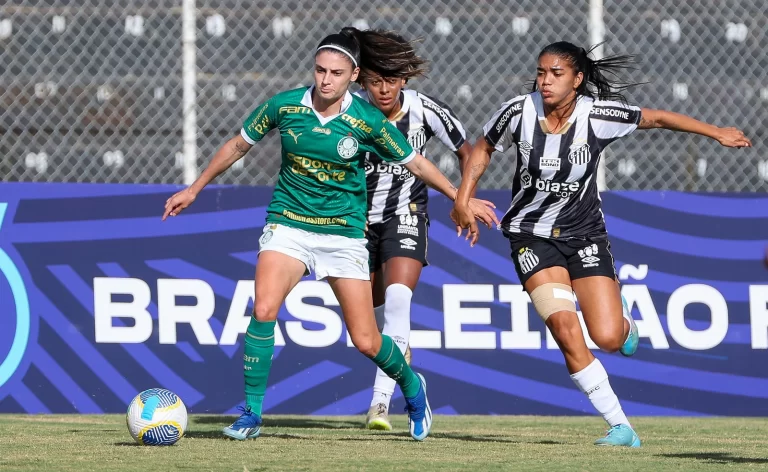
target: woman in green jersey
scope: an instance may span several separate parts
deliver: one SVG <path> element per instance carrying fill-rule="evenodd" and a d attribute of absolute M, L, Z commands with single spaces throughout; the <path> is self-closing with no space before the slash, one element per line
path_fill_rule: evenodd
<path fill-rule="evenodd" d="M 245 336 L 244 363 L 246 405 L 241 416 L 222 431 L 227 437 L 240 440 L 258 437 L 261 429 L 262 405 L 273 354 L 275 326 L 278 310 L 288 294 L 308 271 L 314 271 L 317 279 L 326 279 L 337 297 L 352 341 L 358 349 L 398 383 L 405 397 L 411 436 L 417 440 L 425 440 L 431 428 L 432 416 L 427 399 L 425 379 L 412 371 L 390 337 L 380 335 L 374 317 L 365 237 L 366 193 L 364 157 L 367 152 L 374 152 L 386 160 L 404 165 L 411 173 L 453 200 L 457 191 L 435 166 L 414 151 L 399 131 L 374 107 L 348 92 L 349 84 L 358 78 L 362 47 L 352 32 L 345 30 L 325 37 L 315 52 L 314 85 L 279 93 L 254 110 L 244 123 L 240 135 L 228 141 L 216 154 L 207 168 L 191 186 L 175 194 L 167 201 L 163 218 L 177 215 L 192 203 L 205 186 L 239 159 L 271 130 L 277 128 L 281 134 L 282 163 L 272 199 L 267 209 L 267 224 L 260 239 L 259 261 L 256 268 L 254 312 Z M 472 201 L 472 211 L 488 225 L 497 221 L 490 202 Z M 392 51 L 382 49 L 365 53 L 385 56 Z"/>

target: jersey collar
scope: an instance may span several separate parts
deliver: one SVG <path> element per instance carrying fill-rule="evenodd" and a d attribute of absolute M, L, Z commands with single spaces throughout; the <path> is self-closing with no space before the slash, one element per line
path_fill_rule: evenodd
<path fill-rule="evenodd" d="M 407 88 L 401 88 L 399 99 L 401 107 L 395 118 L 389 121 L 393 123 L 398 121 L 409 112 L 413 99 L 412 94 L 406 93 Z M 371 104 L 371 100 L 367 90 L 361 89 L 356 94 L 367 102 Z"/>
<path fill-rule="evenodd" d="M 324 125 L 347 111 L 353 102 L 352 94 L 347 90 L 342 101 L 341 109 L 340 113 L 326 117 L 322 116 L 314 109 L 312 101 L 312 93 L 316 86 L 313 85 L 308 87 L 301 101 L 302 105 L 312 109 L 320 123 Z"/>

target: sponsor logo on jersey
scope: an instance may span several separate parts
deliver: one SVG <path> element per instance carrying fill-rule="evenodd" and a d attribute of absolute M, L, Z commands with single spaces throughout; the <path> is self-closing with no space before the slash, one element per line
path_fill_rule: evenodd
<path fill-rule="evenodd" d="M 523 189 L 527 189 L 531 187 L 532 185 L 532 177 L 527 168 L 523 168 L 521 172 L 520 178 Z"/>
<path fill-rule="evenodd" d="M 529 247 L 524 247 L 519 250 L 518 259 L 522 274 L 526 274 L 532 271 L 538 264 L 540 260 Z"/>
<path fill-rule="evenodd" d="M 516 113 L 522 111 L 522 102 L 519 102 L 514 105 L 509 107 L 505 113 L 501 117 L 497 123 L 495 130 L 500 133 L 505 127 L 510 118 Z"/>
<path fill-rule="evenodd" d="M 278 109 L 278 113 L 295 114 L 295 113 L 304 114 L 310 114 L 313 112 L 310 108 L 303 106 L 283 106 Z"/>
<path fill-rule="evenodd" d="M 366 160 L 364 167 L 367 176 L 374 172 L 381 174 L 390 174 L 399 181 L 404 181 L 414 177 L 412 173 L 403 165 L 386 163 L 387 162 L 380 162 L 374 165 L 374 164 Z"/>
<path fill-rule="evenodd" d="M 314 127 L 312 130 L 313 132 L 322 134 L 329 135 L 331 134 L 331 130 L 327 128 L 319 127 Z"/>
<path fill-rule="evenodd" d="M 298 144 L 298 138 L 304 133 L 300 133 L 296 134 L 292 129 L 288 129 L 287 133 L 293 138 L 296 144 Z"/>
<path fill-rule="evenodd" d="M 416 129 L 409 130 L 407 138 L 409 144 L 415 149 L 421 149 L 426 143 L 426 132 L 424 127 L 420 127 Z"/>
<path fill-rule="evenodd" d="M 568 198 L 579 191 L 580 187 L 580 182 L 558 182 L 548 179 L 536 179 L 535 188 L 539 191 L 553 193 L 563 199 Z"/>
<path fill-rule="evenodd" d="M 381 127 L 380 133 L 386 144 L 390 146 L 390 147 L 397 155 L 401 157 L 405 157 L 405 152 L 398 144 L 395 140 L 390 134 L 385 127 Z"/>
<path fill-rule="evenodd" d="M 350 136 L 345 136 L 338 142 L 337 147 L 337 151 L 340 156 L 344 159 L 349 159 L 353 157 L 357 154 L 359 147 L 358 141 L 354 137 Z"/>
<path fill-rule="evenodd" d="M 578 144 L 571 146 L 570 151 L 568 157 L 569 162 L 574 165 L 584 165 L 588 163 L 591 159 L 591 155 L 589 149 L 589 144 L 583 143 L 585 144 L 578 145 Z"/>
<path fill-rule="evenodd" d="M 540 169 L 559 170 L 561 165 L 561 158 L 548 158 L 540 157 L 539 167 Z"/>
<path fill-rule="evenodd" d="M 578 251 L 578 254 L 582 261 L 584 268 L 596 267 L 600 264 L 596 264 L 601 260 L 595 255 L 598 253 L 598 248 L 597 244 L 593 244 Z"/>
<path fill-rule="evenodd" d="M 424 107 L 434 112 L 440 119 L 444 125 L 447 132 L 453 131 L 454 127 L 453 122 L 443 108 L 432 102 L 428 100 L 422 100 Z"/>
<path fill-rule="evenodd" d="M 590 110 L 590 115 L 601 116 L 614 117 L 629 121 L 630 117 L 629 111 L 617 108 L 605 107 L 593 107 L 591 111 Z"/>
<path fill-rule="evenodd" d="M 341 115 L 341 119 L 349 124 L 352 128 L 359 129 L 367 133 L 371 133 L 372 129 L 363 119 L 355 118 L 345 113 Z"/>

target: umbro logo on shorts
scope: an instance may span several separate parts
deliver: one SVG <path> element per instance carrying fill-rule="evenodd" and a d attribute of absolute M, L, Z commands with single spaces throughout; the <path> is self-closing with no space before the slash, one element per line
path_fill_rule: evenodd
<path fill-rule="evenodd" d="M 419 245 L 418 244 L 417 242 L 410 238 L 400 239 L 401 247 L 400 245 L 401 249 L 416 250 L 415 246 Z"/>
<path fill-rule="evenodd" d="M 584 268 L 596 267 L 600 264 L 596 264 L 601 260 L 595 255 L 598 253 L 598 248 L 597 244 L 593 244 L 578 251 L 578 255 L 582 260 Z"/>

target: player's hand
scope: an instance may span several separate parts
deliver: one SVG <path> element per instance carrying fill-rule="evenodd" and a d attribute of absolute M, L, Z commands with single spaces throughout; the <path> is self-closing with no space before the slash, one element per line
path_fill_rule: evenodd
<path fill-rule="evenodd" d="M 483 222 L 489 229 L 500 223 L 494 211 L 496 205 L 491 202 L 486 200 L 471 198 L 469 202 L 469 209 L 477 219 Z"/>
<path fill-rule="evenodd" d="M 175 194 L 166 201 L 165 208 L 162 220 L 165 221 L 168 216 L 176 216 L 194 202 L 196 198 L 196 194 L 188 188 L 180 191 Z"/>
<path fill-rule="evenodd" d="M 479 233 L 475 217 L 470 207 L 459 204 L 455 204 L 450 216 L 456 226 L 458 236 L 460 237 L 464 229 L 467 229 L 467 233 L 465 239 L 470 240 L 470 246 L 474 246 L 479 238 Z"/>
<path fill-rule="evenodd" d="M 719 134 L 716 139 L 718 140 L 721 145 L 728 147 L 734 147 L 738 148 L 745 147 L 752 147 L 752 143 L 741 130 L 733 127 L 719 129 Z"/>

